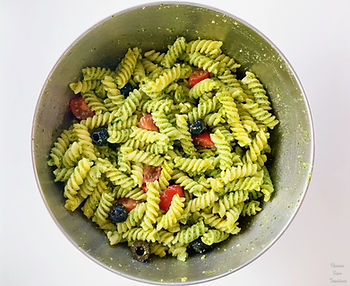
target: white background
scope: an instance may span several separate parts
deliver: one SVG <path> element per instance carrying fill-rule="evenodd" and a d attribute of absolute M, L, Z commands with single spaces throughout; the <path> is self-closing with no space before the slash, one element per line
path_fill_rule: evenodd
<path fill-rule="evenodd" d="M 316 161 L 311 184 L 305 200 L 295 220 L 279 241 L 266 253 L 253 263 L 236 273 L 203 285 L 338 285 L 350 285 L 350 190 L 349 186 L 350 138 L 350 97 L 349 93 L 350 65 L 350 1 L 308 1 L 304 0 L 282 1 L 225 1 L 193 1 L 225 10 L 245 20 L 257 28 L 275 43 L 289 60 L 301 79 L 310 103 L 314 120 L 316 143 Z M 0 95 L 1 99 L 0 166 L 0 285 L 144 285 L 118 276 L 95 264 L 73 247 L 53 222 L 39 194 L 33 174 L 30 152 L 30 131 L 35 105 L 45 78 L 61 54 L 81 33 L 100 20 L 123 9 L 147 2 L 134 0 L 122 1 L 64 1 L 22 1 L 0 0 Z M 334 275 L 331 263 L 343 265 L 342 275 Z M 347 283 L 331 283 L 330 278 L 347 280 Z"/>

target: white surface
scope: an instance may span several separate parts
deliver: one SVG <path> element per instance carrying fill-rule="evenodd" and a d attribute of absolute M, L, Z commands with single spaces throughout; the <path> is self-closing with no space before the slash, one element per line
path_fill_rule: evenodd
<path fill-rule="evenodd" d="M 225 10 L 245 20 L 260 30 L 276 44 L 289 60 L 299 76 L 305 88 L 313 112 L 316 140 L 316 161 L 310 188 L 300 211 L 290 227 L 278 242 L 260 258 L 239 272 L 203 285 L 350 285 L 350 218 L 349 213 L 350 191 L 348 181 L 350 156 L 349 139 L 350 106 L 349 84 L 350 44 L 349 1 L 307 1 L 303 0 L 285 1 L 195 1 Z M 0 216 L 0 285 L 144 285 L 120 277 L 95 264 L 73 247 L 56 226 L 49 215 L 39 194 L 33 174 L 30 153 L 30 136 L 33 113 L 40 90 L 47 75 L 59 57 L 72 41 L 93 24 L 115 12 L 148 1 L 62 1 L 2 1 L 0 3 L 0 59 L 1 107 L 0 118 L 2 122 L 0 180 L 1 201 Z M 343 283 L 332 283 L 330 279 L 347 280 Z M 331 266 L 332 262 L 343 267 L 337 269 Z"/>

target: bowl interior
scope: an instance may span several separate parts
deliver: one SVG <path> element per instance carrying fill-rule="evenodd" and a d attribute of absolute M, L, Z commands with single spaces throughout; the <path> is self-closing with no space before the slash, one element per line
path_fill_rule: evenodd
<path fill-rule="evenodd" d="M 290 66 L 279 52 L 259 33 L 245 23 L 229 14 L 210 8 L 187 4 L 154 4 L 130 9 L 110 17 L 97 24 L 78 39 L 64 54 L 53 69 L 44 86 L 38 102 L 33 125 L 33 159 L 39 187 L 49 210 L 58 225 L 71 241 L 88 256 L 110 270 L 133 279 L 157 283 L 181 283 L 183 277 L 187 278 L 187 283 L 199 282 L 221 276 L 239 269 L 261 254 L 283 233 L 295 214 L 305 193 L 311 174 L 313 155 L 313 139 L 310 114 L 303 91 Z M 71 123 L 72 118 L 68 111 L 68 103 L 73 94 L 68 87 L 69 83 L 80 79 L 82 67 L 97 66 L 115 67 L 128 48 L 138 46 L 144 51 L 151 49 L 163 50 L 180 35 L 184 35 L 189 40 L 203 38 L 220 40 L 224 42 L 223 51 L 237 60 L 245 70 L 252 70 L 266 87 L 273 104 L 274 111 L 281 122 L 271 135 L 272 153 L 269 165 L 276 192 L 272 201 L 264 205 L 263 211 L 252 219 L 244 222 L 242 232 L 221 245 L 202 259 L 202 255 L 192 256 L 186 263 L 180 262 L 173 258 L 162 259 L 154 258 L 148 263 L 139 263 L 132 259 L 128 248 L 123 246 L 111 247 L 105 235 L 78 211 L 72 214 L 64 209 L 63 186 L 53 182 L 51 170 L 46 163 L 51 146 L 59 133 Z"/>

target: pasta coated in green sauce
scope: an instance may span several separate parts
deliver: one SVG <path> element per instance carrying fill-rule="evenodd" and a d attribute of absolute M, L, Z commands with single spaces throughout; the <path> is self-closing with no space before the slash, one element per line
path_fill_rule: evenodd
<path fill-rule="evenodd" d="M 189 244 L 198 239 L 209 246 L 218 244 L 240 233 L 240 217 L 257 215 L 273 197 L 274 187 L 266 164 L 271 148 L 269 144 L 270 132 L 279 122 L 274 114 L 268 93 L 254 71 L 247 71 L 240 79 L 237 70 L 241 67 L 234 58 L 224 53 L 226 47 L 222 41 L 209 39 L 188 40 L 180 35 L 163 51 L 143 51 L 138 47 L 129 47 L 119 65 L 114 70 L 104 67 L 84 67 L 81 72 L 81 80 L 66 84 L 72 89 L 72 97 L 80 96 L 95 115 L 79 122 L 75 120 L 69 128 L 63 131 L 53 144 L 49 155 L 48 164 L 52 169 L 55 182 L 64 182 L 63 194 L 67 211 L 80 211 L 104 231 L 111 245 L 126 243 L 130 245 L 138 239 L 150 243 L 151 253 L 160 257 L 173 256 L 182 261 L 188 258 Z M 121 199 L 135 200 L 135 205 L 128 213 L 125 221 L 115 223 L 110 216 L 111 209 Z M 182 188 L 184 196 L 173 195 L 168 211 L 160 208 L 161 194 L 172 184 Z M 92 135 L 98 128 L 105 128 L 107 137 L 103 146 L 96 144 Z M 151 180 L 145 181 L 145 168 L 152 168 L 159 174 Z M 198 135 L 193 133 L 193 126 L 199 122 L 204 125 L 204 131 Z M 206 75 L 192 82 L 196 74 Z M 145 125 L 139 123 L 147 119 L 152 122 Z M 131 86 L 131 91 L 125 94 L 125 89 Z M 203 143 L 204 133 L 208 134 Z"/>

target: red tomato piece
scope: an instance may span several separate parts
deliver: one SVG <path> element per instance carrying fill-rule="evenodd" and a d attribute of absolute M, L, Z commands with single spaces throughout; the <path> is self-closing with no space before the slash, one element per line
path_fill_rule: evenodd
<path fill-rule="evenodd" d="M 184 197 L 184 195 L 182 187 L 179 185 L 171 185 L 161 193 L 160 197 L 160 201 L 159 205 L 160 209 L 165 210 L 165 211 L 169 210 L 173 196 L 177 194 L 181 197 Z"/>
<path fill-rule="evenodd" d="M 141 202 L 140 200 L 136 200 L 128 198 L 122 198 L 117 201 L 117 204 L 122 204 L 126 208 L 127 212 L 129 212 L 136 207 L 136 205 L 140 203 Z"/>
<path fill-rule="evenodd" d="M 143 178 L 144 182 L 154 182 L 154 181 L 159 179 L 161 172 L 161 167 L 157 166 L 148 165 L 144 164 L 143 167 Z"/>
<path fill-rule="evenodd" d="M 143 181 L 142 188 L 146 193 L 147 191 L 146 182 L 153 182 L 159 179 L 161 172 L 161 167 L 160 167 L 149 165 L 144 164 L 143 167 Z"/>
<path fill-rule="evenodd" d="M 159 131 L 158 127 L 156 126 L 152 118 L 152 116 L 151 114 L 147 114 L 140 118 L 140 120 L 137 127 L 145 129 L 152 131 Z"/>
<path fill-rule="evenodd" d="M 148 190 L 145 182 L 143 182 L 142 185 L 142 190 L 145 192 L 149 191 Z"/>
<path fill-rule="evenodd" d="M 70 110 L 76 118 L 80 120 L 84 120 L 95 115 L 95 114 L 90 108 L 87 104 L 82 97 L 75 97 L 70 100 L 69 107 Z"/>
<path fill-rule="evenodd" d="M 205 132 L 197 136 L 192 136 L 192 138 L 194 143 L 206 148 L 210 148 L 215 149 L 216 147 L 213 141 L 211 140 L 210 135 L 208 132 Z"/>
<path fill-rule="evenodd" d="M 201 81 L 209 77 L 209 72 L 207 71 L 201 70 L 203 69 L 199 69 L 195 71 L 189 76 L 188 86 L 192 88 L 195 85 Z"/>

